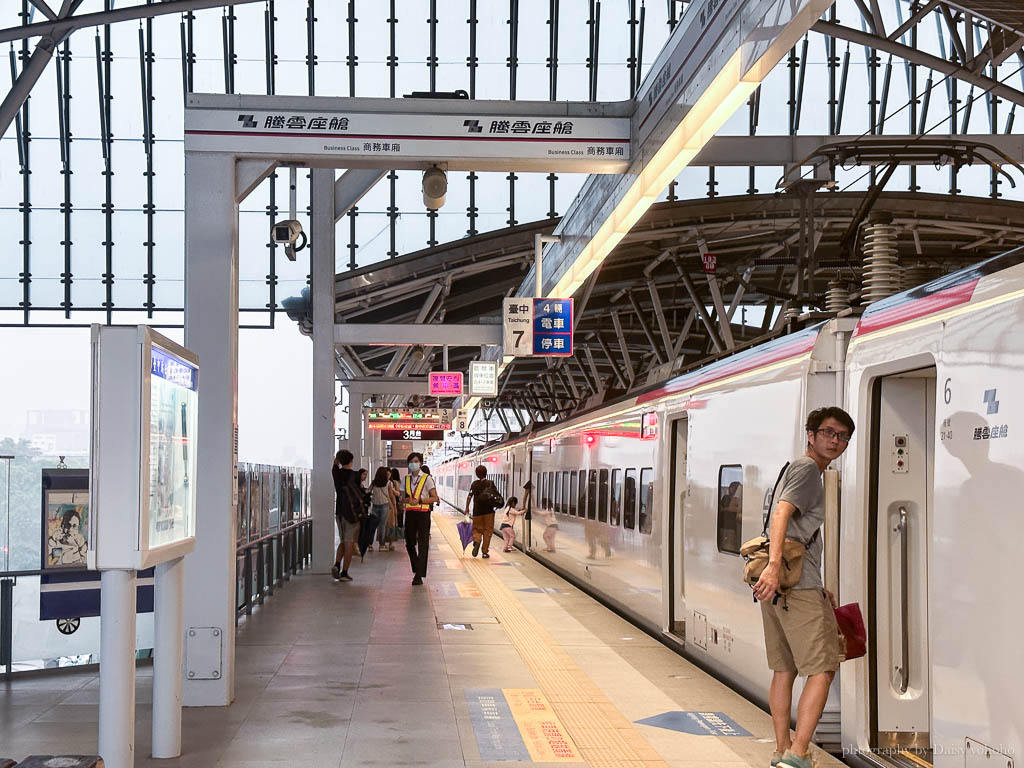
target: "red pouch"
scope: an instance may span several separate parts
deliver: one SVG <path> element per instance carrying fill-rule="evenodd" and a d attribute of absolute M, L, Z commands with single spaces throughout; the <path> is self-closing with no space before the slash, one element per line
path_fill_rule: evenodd
<path fill-rule="evenodd" d="M 860 608 L 858 603 L 849 603 L 835 609 L 835 615 L 840 632 L 845 639 L 845 649 L 844 660 L 858 658 L 866 654 L 866 631 Z"/>

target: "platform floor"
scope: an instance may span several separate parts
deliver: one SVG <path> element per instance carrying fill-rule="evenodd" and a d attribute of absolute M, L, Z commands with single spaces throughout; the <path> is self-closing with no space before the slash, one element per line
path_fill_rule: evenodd
<path fill-rule="evenodd" d="M 769 716 L 520 552 L 502 554 L 496 536 L 489 561 L 460 556 L 453 518 L 436 517 L 425 585 L 413 588 L 405 550 L 370 554 L 352 567 L 353 583 L 335 583 L 329 576 L 299 575 L 238 627 L 235 702 L 228 708 L 187 708 L 183 714 L 183 756 L 175 760 L 150 760 L 151 669 L 139 668 L 137 684 L 136 765 L 240 768 L 394 766 L 436 767 L 543 765 L 637 768 L 766 768 L 774 745 Z M 99 677 L 94 669 L 23 678 L 0 684 L 0 756 L 21 759 L 30 754 L 95 753 Z M 834 768 L 839 762 L 819 751 L 821 768 Z"/>

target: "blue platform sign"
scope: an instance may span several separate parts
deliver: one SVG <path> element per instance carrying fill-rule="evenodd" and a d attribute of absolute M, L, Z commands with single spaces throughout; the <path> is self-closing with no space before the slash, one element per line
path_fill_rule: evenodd
<path fill-rule="evenodd" d="M 571 356 L 573 352 L 573 299 L 533 298 L 533 355 L 538 356 Z"/>
<path fill-rule="evenodd" d="M 723 712 L 668 711 L 664 713 L 637 721 L 638 723 L 694 735 L 710 735 L 726 737 L 748 737 L 752 735 Z"/>
<path fill-rule="evenodd" d="M 466 689 L 465 694 L 481 760 L 485 762 L 531 762 L 532 758 L 524 742 L 510 707 L 501 689 Z"/>

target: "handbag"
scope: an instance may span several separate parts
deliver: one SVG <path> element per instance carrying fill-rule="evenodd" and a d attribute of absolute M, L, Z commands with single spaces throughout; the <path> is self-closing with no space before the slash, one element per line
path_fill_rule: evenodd
<path fill-rule="evenodd" d="M 769 561 L 769 546 L 768 531 L 776 492 L 789 465 L 788 461 L 780 472 L 768 501 L 768 512 L 760 535 L 743 543 L 739 552 L 745 562 L 742 580 L 749 585 L 756 584 Z M 787 591 L 795 587 L 800 582 L 804 557 L 808 548 L 817 538 L 820 532 L 816 530 L 809 541 L 805 543 L 787 538 L 783 543 L 782 564 L 779 580 L 779 592 Z"/>
<path fill-rule="evenodd" d="M 403 526 L 397 526 L 388 527 L 385 532 L 385 539 L 390 542 L 404 540 L 405 536 L 405 531 Z"/>
<path fill-rule="evenodd" d="M 858 603 L 854 602 L 839 607 L 834 610 L 841 640 L 840 652 L 843 661 L 858 658 L 866 654 L 866 630 Z"/>

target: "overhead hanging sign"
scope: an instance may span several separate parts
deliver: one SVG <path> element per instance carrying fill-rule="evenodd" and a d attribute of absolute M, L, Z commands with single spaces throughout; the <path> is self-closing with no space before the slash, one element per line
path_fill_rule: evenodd
<path fill-rule="evenodd" d="M 498 361 L 471 361 L 469 365 L 469 396 L 496 397 L 498 393 Z"/>
<path fill-rule="evenodd" d="M 495 105 L 435 101 L 418 113 L 414 103 L 382 99 L 339 99 L 319 96 L 290 100 L 295 108 L 286 107 L 280 98 L 191 94 L 186 97 L 185 132 L 186 150 L 239 154 L 270 153 L 276 156 L 326 156 L 389 168 L 420 168 L 420 163 L 444 157 L 449 170 L 504 170 L 525 168 L 521 161 L 542 160 L 544 168 L 600 173 L 621 173 L 630 161 L 630 118 L 574 115 L 570 113 L 595 108 L 591 105 L 509 104 L 507 112 L 493 112 Z"/>
<path fill-rule="evenodd" d="M 401 440 L 405 441 L 420 440 L 444 440 L 445 429 L 387 429 L 380 432 L 381 439 L 386 440 Z"/>
<path fill-rule="evenodd" d="M 533 352 L 533 306 L 532 299 L 526 298 L 504 298 L 503 303 L 503 354 L 507 356 L 531 356 Z"/>
<path fill-rule="evenodd" d="M 429 377 L 429 394 L 433 396 L 448 397 L 454 397 L 463 394 L 463 376 L 462 372 L 430 372 Z"/>
<path fill-rule="evenodd" d="M 504 356 L 571 356 L 573 352 L 573 298 L 506 298 L 503 302 L 503 330 Z"/>
<path fill-rule="evenodd" d="M 573 299 L 535 298 L 533 302 L 533 354 L 540 356 L 571 356 L 573 352 L 572 336 L 573 322 Z"/>
<path fill-rule="evenodd" d="M 370 411 L 367 415 L 367 425 L 370 430 L 401 429 L 449 429 L 451 425 L 451 409 L 410 409 L 376 410 Z"/>

